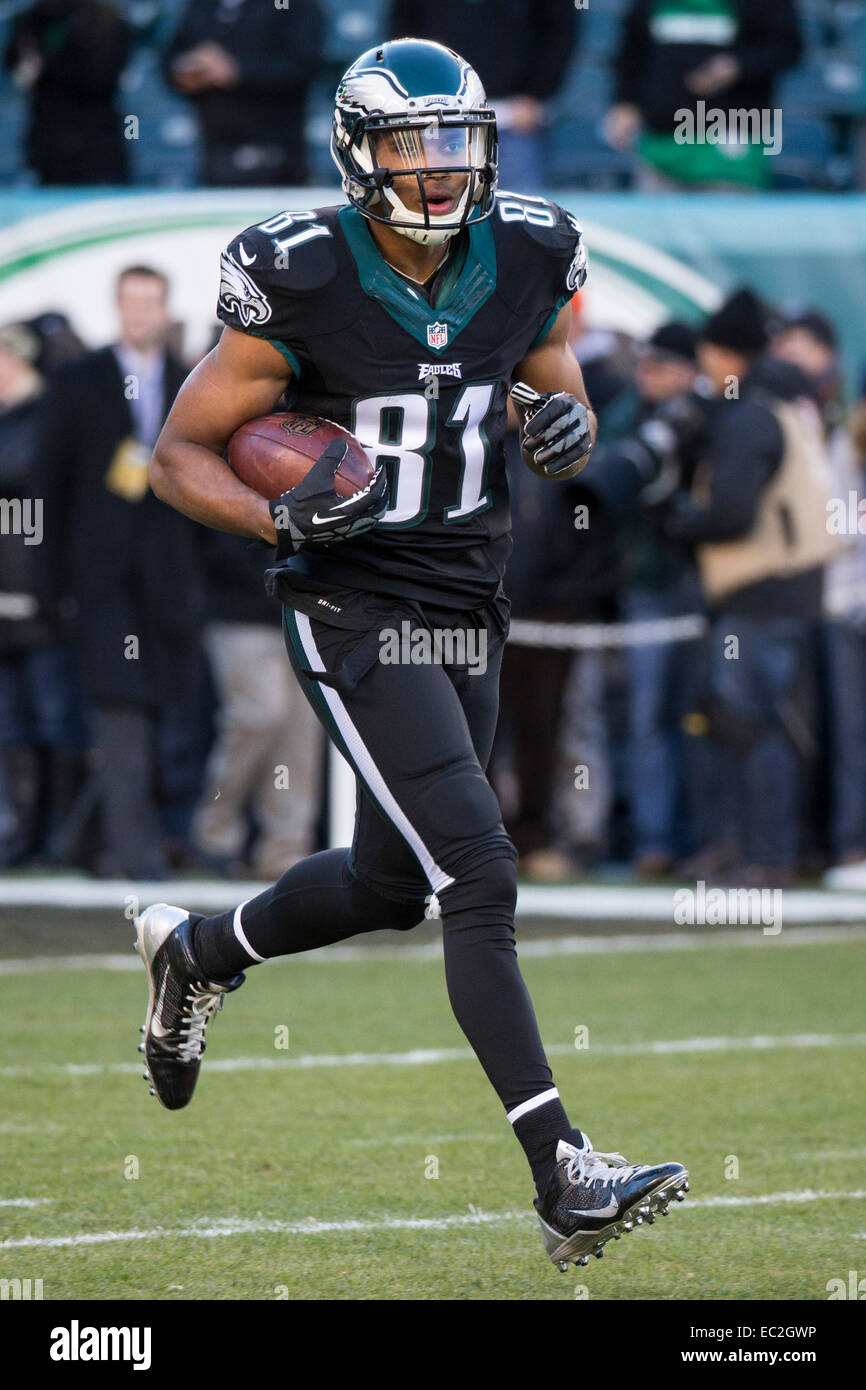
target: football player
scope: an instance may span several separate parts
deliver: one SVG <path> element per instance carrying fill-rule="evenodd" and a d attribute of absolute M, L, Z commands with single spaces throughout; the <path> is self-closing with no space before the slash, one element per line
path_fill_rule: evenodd
<path fill-rule="evenodd" d="M 149 975 L 149 1004 L 143 1045 L 153 1092 L 171 1110 L 188 1104 L 197 1079 L 208 1020 L 254 964 L 381 928 L 409 930 L 424 918 L 432 891 L 441 915 L 447 988 L 454 1013 L 495 1090 L 533 1171 L 542 1233 L 550 1258 L 564 1269 L 685 1195 L 688 1174 L 680 1164 L 629 1165 L 621 1155 L 600 1153 L 570 1123 L 547 1062 L 515 950 L 516 855 L 485 772 L 498 716 L 497 678 L 509 617 L 502 581 L 511 540 L 502 441 L 510 386 L 522 416 L 521 448 L 527 465 L 549 479 L 568 479 L 583 467 L 596 426 L 567 337 L 570 300 L 587 275 L 581 231 L 572 215 L 545 199 L 497 192 L 497 127 L 478 76 L 458 55 L 436 44 L 404 39 L 364 52 L 338 84 L 331 146 L 348 203 L 308 212 L 281 212 L 235 237 L 223 255 L 218 313 L 226 327 L 218 345 L 188 377 L 157 444 L 150 477 L 157 496 L 206 525 L 259 538 L 277 548 L 268 588 L 282 601 L 288 657 L 316 713 L 358 777 L 357 819 L 353 845 L 313 855 L 289 869 L 273 887 L 229 912 L 206 918 L 161 903 L 138 920 L 138 945 Z M 243 422 L 272 410 L 285 392 L 288 407 L 335 420 L 356 434 L 377 466 L 371 484 L 347 501 L 336 496 L 332 482 L 346 445 L 330 443 L 301 484 L 268 503 L 240 482 L 222 458 L 229 438 Z M 415 633 L 461 635 L 451 652 L 484 651 L 484 663 L 384 661 L 381 636 L 405 624 Z"/>

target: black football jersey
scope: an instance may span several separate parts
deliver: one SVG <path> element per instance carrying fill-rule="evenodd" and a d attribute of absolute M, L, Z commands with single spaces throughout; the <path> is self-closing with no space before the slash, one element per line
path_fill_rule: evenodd
<path fill-rule="evenodd" d="M 363 216 L 351 206 L 279 214 L 235 237 L 222 256 L 218 316 L 229 327 L 268 339 L 284 356 L 294 372 L 286 407 L 329 418 L 354 432 L 373 461 L 385 463 L 391 501 L 383 520 L 373 529 L 320 551 L 302 550 L 287 563 L 299 581 L 302 575 L 331 586 L 398 595 L 460 609 L 478 607 L 498 593 L 510 548 L 510 519 L 503 447 L 507 394 L 515 366 L 545 338 L 558 312 L 585 280 L 586 262 L 579 223 L 561 207 L 542 198 L 498 194 L 492 217 L 466 228 L 452 246 L 449 267 L 437 288 L 435 307 L 382 259 Z"/>

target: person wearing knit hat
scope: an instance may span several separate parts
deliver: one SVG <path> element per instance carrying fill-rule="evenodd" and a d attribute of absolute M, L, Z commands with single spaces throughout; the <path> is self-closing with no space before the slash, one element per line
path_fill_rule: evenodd
<path fill-rule="evenodd" d="M 673 320 L 661 325 L 638 350 L 635 372 L 635 384 L 640 398 L 646 407 L 652 408 L 666 400 L 693 389 L 698 366 L 697 357 L 697 334 L 689 325 Z"/>
<path fill-rule="evenodd" d="M 701 340 L 719 346 L 750 353 L 759 352 L 767 345 L 768 339 L 766 310 L 753 292 L 746 286 L 733 292 L 707 320 L 700 333 Z"/>
<path fill-rule="evenodd" d="M 696 366 L 698 334 L 690 325 L 676 320 L 670 320 L 658 327 L 648 339 L 643 352 L 666 357 Z"/>
<path fill-rule="evenodd" d="M 707 651 L 709 698 L 720 779 L 715 795 L 728 823 L 722 828 L 734 845 L 730 873 L 744 885 L 781 887 L 794 880 L 798 859 L 802 761 L 810 743 L 807 690 L 812 626 L 821 616 L 824 569 L 834 550 L 825 524 L 829 481 L 817 413 L 788 379 L 792 370 L 764 353 L 769 341 L 766 310 L 752 290 L 741 288 L 732 293 L 707 320 L 699 332 L 698 359 L 715 392 L 707 447 L 687 502 L 665 518 L 666 534 L 693 547 L 710 616 Z"/>
<path fill-rule="evenodd" d="M 747 374 L 755 358 L 763 352 L 769 341 L 766 311 L 754 293 L 748 288 L 741 288 L 734 291 L 706 321 L 699 333 L 698 354 L 702 369 L 713 383 L 717 391 L 721 392 L 732 379 L 742 380 Z"/>

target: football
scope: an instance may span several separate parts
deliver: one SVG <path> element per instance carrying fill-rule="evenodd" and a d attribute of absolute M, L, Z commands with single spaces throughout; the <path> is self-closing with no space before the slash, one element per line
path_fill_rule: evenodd
<path fill-rule="evenodd" d="M 340 497 L 348 497 L 368 485 L 373 476 L 374 468 L 358 440 L 349 432 L 331 421 L 302 412 L 277 412 L 248 421 L 235 432 L 229 441 L 227 454 L 230 467 L 242 482 L 267 499 L 275 499 L 298 484 L 306 475 L 328 444 L 337 439 L 346 441 L 348 449 L 334 477 L 334 490 Z"/>

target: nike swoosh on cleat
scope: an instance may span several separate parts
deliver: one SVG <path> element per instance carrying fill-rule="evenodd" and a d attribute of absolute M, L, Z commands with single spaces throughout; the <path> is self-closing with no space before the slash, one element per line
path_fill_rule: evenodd
<path fill-rule="evenodd" d="M 618 1210 L 620 1203 L 614 1198 L 606 1207 L 597 1209 L 584 1209 L 580 1210 L 572 1209 L 565 1209 L 571 1214 L 587 1217 L 602 1217 L 614 1214 Z"/>
<path fill-rule="evenodd" d="M 157 1038 L 162 1038 L 168 1035 L 169 1030 L 165 1029 L 162 1025 L 158 1017 L 159 1012 L 164 996 L 167 983 L 167 971 L 163 978 L 159 997 L 152 1013 L 150 1026 L 151 1030 Z"/>

